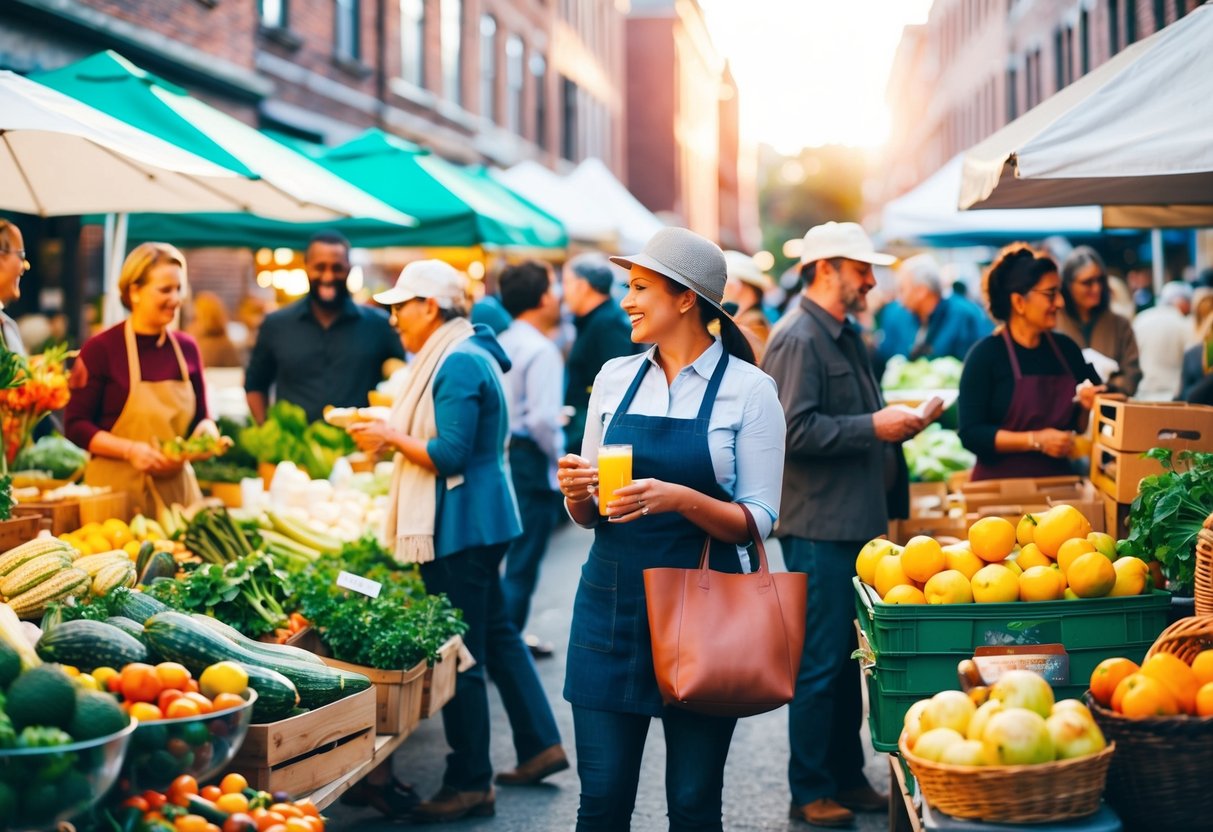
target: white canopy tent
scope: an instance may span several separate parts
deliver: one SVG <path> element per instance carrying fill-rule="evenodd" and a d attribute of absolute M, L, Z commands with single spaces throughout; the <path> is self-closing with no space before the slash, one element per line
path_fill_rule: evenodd
<path fill-rule="evenodd" d="M 1103 225 L 1107 228 L 1193 227 L 1213 225 L 1213 97 L 1209 84 L 1213 76 L 1213 4 L 1206 3 L 1170 26 L 1129 47 L 965 153 L 959 205 L 962 209 L 1024 208 L 1095 204 L 1103 206 Z"/>
<path fill-rule="evenodd" d="M 1102 215 L 1099 206 L 1080 206 L 1055 208 L 987 210 L 966 212 L 958 209 L 956 203 L 961 184 L 963 157 L 957 155 L 915 188 L 885 205 L 881 213 L 879 234 L 886 241 L 916 241 L 940 244 L 950 243 L 991 242 L 1021 238 L 1037 238 L 1056 234 L 1067 235 L 1098 234 L 1102 229 Z"/>
<path fill-rule="evenodd" d="M 582 162 L 567 178 L 568 185 L 574 192 L 592 200 L 603 209 L 614 221 L 621 250 L 628 253 L 639 251 L 655 233 L 664 227 L 664 223 L 643 205 L 614 175 L 599 158 L 590 158 Z"/>

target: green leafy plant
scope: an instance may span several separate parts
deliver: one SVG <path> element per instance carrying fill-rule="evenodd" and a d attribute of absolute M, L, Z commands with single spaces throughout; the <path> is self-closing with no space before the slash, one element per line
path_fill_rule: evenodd
<path fill-rule="evenodd" d="M 1155 448 L 1142 455 L 1160 461 L 1165 471 L 1142 479 L 1137 496 L 1131 505 L 1129 518 L 1130 532 L 1129 537 L 1118 545 L 1118 553 L 1159 561 L 1171 587 L 1176 593 L 1192 595 L 1195 575 L 1195 545 L 1204 521 L 1213 511 L 1213 453 L 1182 451 L 1173 456 L 1171 449 Z"/>
<path fill-rule="evenodd" d="M 247 427 L 239 431 L 237 446 L 260 463 L 276 464 L 283 461 L 293 461 L 302 468 L 313 478 L 327 478 L 337 458 L 354 451 L 356 447 L 345 430 L 318 421 L 309 425 L 303 409 L 289 402 L 277 401 L 270 407 L 263 425 Z"/>
<path fill-rule="evenodd" d="M 254 550 L 247 554 L 224 563 L 203 563 L 176 579 L 159 578 L 145 589 L 150 596 L 177 610 L 211 615 L 250 637 L 258 637 L 288 625 L 288 616 L 285 609 L 293 606 L 291 580 L 285 571 L 275 568 L 272 559 L 261 551 Z"/>

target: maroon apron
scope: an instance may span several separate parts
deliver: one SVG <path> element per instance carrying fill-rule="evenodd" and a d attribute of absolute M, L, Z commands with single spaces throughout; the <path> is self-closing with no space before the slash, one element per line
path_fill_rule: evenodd
<path fill-rule="evenodd" d="M 1076 405 L 1073 401 L 1077 382 L 1050 332 L 1045 331 L 1043 335 L 1056 356 L 1062 369 L 1062 374 L 1023 376 L 1009 332 L 1004 326 L 1002 333 L 1007 348 L 1014 379 L 1012 399 L 1000 429 L 1016 432 L 1037 431 L 1047 429 L 1069 430 L 1073 424 Z M 1055 458 L 1038 451 L 1000 454 L 998 461 L 991 463 L 977 462 L 971 480 L 1060 476 L 1073 473 L 1068 459 Z"/>

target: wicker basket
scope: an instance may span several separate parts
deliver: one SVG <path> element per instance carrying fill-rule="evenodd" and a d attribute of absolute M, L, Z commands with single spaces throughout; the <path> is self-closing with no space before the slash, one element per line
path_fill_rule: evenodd
<path fill-rule="evenodd" d="M 1079 758 L 1035 765 L 999 766 L 960 766 L 937 763 L 916 757 L 906 749 L 903 738 L 899 746 L 900 752 L 914 774 L 925 800 L 942 812 L 957 818 L 995 823 L 1039 824 L 1084 818 L 1098 812 L 1108 771 L 1115 749 L 1114 742 L 1097 754 Z"/>
<path fill-rule="evenodd" d="M 1195 579 L 1194 583 L 1195 611 L 1196 616 L 1213 616 L 1213 513 L 1203 523 L 1204 527 L 1199 533 L 1195 547 Z"/>
<path fill-rule="evenodd" d="M 1108 799 L 1128 827 L 1164 832 L 1205 828 L 1213 812 L 1213 717 L 1178 716 L 1129 719 L 1102 706 L 1087 692 L 1086 701 L 1108 741 L 1117 743 L 1118 751 L 1108 774 Z M 1189 663 L 1201 650 L 1213 648 L 1213 617 L 1199 616 L 1181 619 L 1164 630 L 1146 656 L 1164 652 L 1173 654 Z"/>

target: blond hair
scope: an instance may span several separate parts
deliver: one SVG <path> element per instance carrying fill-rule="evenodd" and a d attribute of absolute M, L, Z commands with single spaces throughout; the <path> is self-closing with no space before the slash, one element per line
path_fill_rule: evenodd
<path fill-rule="evenodd" d="M 171 244 L 156 242 L 146 242 L 139 245 L 128 254 L 123 264 L 118 281 L 118 288 L 123 306 L 127 309 L 131 310 L 131 301 L 130 294 L 132 287 L 144 285 L 152 268 L 165 263 L 175 264 L 181 268 L 183 289 L 186 281 L 186 261 L 181 251 Z"/>

